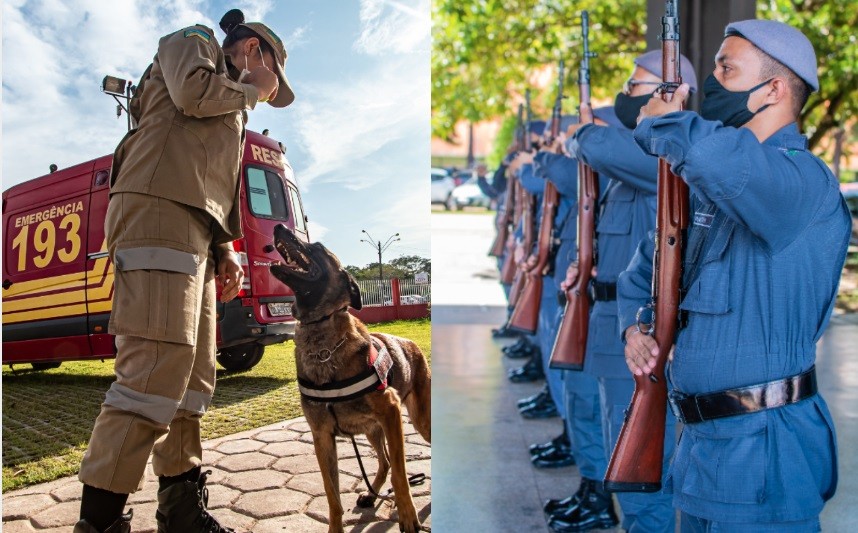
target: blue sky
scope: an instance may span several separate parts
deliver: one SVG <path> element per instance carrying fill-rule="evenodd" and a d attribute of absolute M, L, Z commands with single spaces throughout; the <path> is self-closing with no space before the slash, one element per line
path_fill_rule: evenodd
<path fill-rule="evenodd" d="M 283 111 L 263 104 L 250 113 L 248 128 L 258 131 L 269 128 L 271 136 L 283 142 L 299 182 L 305 208 L 311 220 L 311 238 L 325 243 L 347 264 L 363 265 L 377 260 L 375 251 L 360 240 L 364 229 L 381 241 L 397 231 L 403 239 L 389 247 L 384 260 L 403 255 L 429 256 L 429 181 L 426 176 L 430 161 L 430 23 L 429 0 L 311 0 L 229 2 L 193 0 L 162 1 L 122 0 L 6 0 L 3 4 L 3 82 L 2 103 L 3 189 L 46 173 L 51 162 L 63 168 L 112 152 L 125 131 L 127 120 L 114 117 L 115 102 L 98 89 L 105 73 L 137 81 L 154 55 L 159 37 L 185 26 L 200 22 L 214 29 L 219 41 L 224 37 L 217 24 L 223 14 L 234 6 L 243 10 L 248 21 L 264 21 L 284 39 L 289 57 L 285 68 L 297 100 Z"/>

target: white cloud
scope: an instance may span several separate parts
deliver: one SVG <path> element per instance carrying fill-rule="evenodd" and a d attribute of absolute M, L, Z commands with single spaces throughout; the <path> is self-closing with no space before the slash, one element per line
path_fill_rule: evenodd
<path fill-rule="evenodd" d="M 423 45 L 430 28 L 429 0 L 419 0 L 408 2 L 389 0 L 361 0 L 360 17 L 362 27 L 360 36 L 354 44 L 355 50 L 372 55 L 378 55 L 388 53 L 408 53 L 416 50 Z"/>
<path fill-rule="evenodd" d="M 430 108 L 429 56 L 429 3 L 423 0 L 413 7 L 391 1 L 361 0 L 361 33 L 353 47 L 374 55 L 383 54 L 372 69 L 367 69 L 358 79 L 346 79 L 326 84 L 308 84 L 303 92 L 308 95 L 294 110 L 299 142 L 308 155 L 308 166 L 301 171 L 301 185 L 306 188 L 314 181 L 341 183 L 348 189 L 360 190 L 389 179 L 396 180 L 402 169 L 390 164 L 390 153 L 384 153 L 383 148 L 400 139 L 428 133 L 428 119 Z M 427 45 L 419 51 L 418 45 Z"/>
<path fill-rule="evenodd" d="M 308 231 L 312 242 L 319 242 L 323 240 L 325 236 L 329 232 L 329 228 L 312 220 L 308 222 Z"/>
<path fill-rule="evenodd" d="M 301 48 L 309 42 L 307 34 L 311 31 L 311 26 L 309 23 L 295 29 L 292 33 L 283 39 L 283 42 L 288 54 L 292 50 Z"/>

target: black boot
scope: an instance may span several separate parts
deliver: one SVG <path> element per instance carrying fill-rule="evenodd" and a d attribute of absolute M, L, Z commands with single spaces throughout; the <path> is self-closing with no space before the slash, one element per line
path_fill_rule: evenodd
<path fill-rule="evenodd" d="M 133 510 L 129 510 L 127 514 L 122 515 L 105 529 L 101 531 L 91 524 L 86 519 L 82 519 L 74 525 L 73 533 L 131 533 L 131 528 L 130 524 L 133 514 Z"/>
<path fill-rule="evenodd" d="M 529 344 L 524 337 L 520 337 L 515 343 L 502 347 L 502 352 L 507 353 L 511 351 L 515 351 L 525 349 L 529 349 Z"/>
<path fill-rule="evenodd" d="M 541 355 L 537 351 L 525 365 L 517 369 L 510 370 L 508 373 L 508 378 L 511 382 L 516 383 L 530 382 L 542 379 L 545 377 L 542 367 Z"/>
<path fill-rule="evenodd" d="M 161 487 L 158 493 L 158 509 L 155 514 L 158 525 L 158 533 L 235 533 L 232 529 L 220 525 L 214 517 L 210 515 L 206 509 L 208 501 L 208 491 L 205 486 L 206 480 L 211 471 L 200 473 L 196 482 L 178 477 L 178 481 L 172 480 L 166 481 L 170 478 L 159 478 Z"/>
<path fill-rule="evenodd" d="M 558 468 L 567 466 L 571 466 L 576 464 L 575 458 L 570 447 L 565 447 L 561 448 L 551 448 L 544 452 L 531 456 L 531 463 L 538 468 Z"/>
<path fill-rule="evenodd" d="M 529 447 L 530 455 L 536 455 L 544 452 L 552 448 L 562 447 L 571 448 L 571 442 L 564 422 L 564 430 L 562 434 L 549 441 L 544 443 L 534 444 Z"/>
<path fill-rule="evenodd" d="M 511 359 L 521 359 L 526 358 L 532 356 L 534 351 L 534 347 L 527 345 L 525 347 L 508 350 L 504 352 L 505 356 Z"/>
<path fill-rule="evenodd" d="M 519 410 L 522 416 L 527 419 L 544 419 L 559 416 L 559 412 L 554 401 L 549 395 L 542 402 L 526 406 L 526 407 Z"/>
<path fill-rule="evenodd" d="M 520 409 L 526 408 L 530 405 L 537 403 L 541 403 L 550 393 L 549 389 L 546 383 L 543 388 L 537 393 L 531 396 L 523 398 L 517 401 L 517 407 Z"/>
<path fill-rule="evenodd" d="M 129 495 L 124 493 L 118 493 L 84 484 L 82 492 L 80 511 L 80 521 L 74 526 L 74 533 L 130 533 L 130 522 L 133 514 L 131 510 L 126 514 L 122 514 Z"/>
<path fill-rule="evenodd" d="M 603 529 L 615 527 L 619 521 L 614 509 L 613 502 L 609 493 L 604 490 L 602 483 L 594 481 L 586 497 L 578 506 L 571 509 L 567 512 L 563 512 L 552 515 L 548 522 L 548 526 L 556 533 L 572 533 L 585 532 L 594 529 Z"/>
<path fill-rule="evenodd" d="M 496 338 L 500 338 L 513 337 L 520 335 L 521 334 L 510 329 L 505 325 L 501 326 L 501 327 L 492 329 L 492 337 Z"/>
<path fill-rule="evenodd" d="M 551 499 L 547 500 L 543 507 L 544 512 L 550 520 L 555 515 L 559 515 L 571 513 L 576 508 L 580 505 L 582 501 L 586 500 L 596 480 L 586 478 L 582 478 L 577 491 L 572 495 L 563 499 Z"/>

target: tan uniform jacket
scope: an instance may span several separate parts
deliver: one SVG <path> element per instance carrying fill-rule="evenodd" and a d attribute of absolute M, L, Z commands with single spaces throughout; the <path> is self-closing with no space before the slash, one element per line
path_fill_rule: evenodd
<path fill-rule="evenodd" d="M 167 199 L 207 211 L 219 223 L 221 231 L 215 231 L 214 244 L 224 243 L 241 237 L 239 206 L 239 175 L 247 108 L 254 108 L 259 94 L 253 85 L 237 83 L 238 69 L 227 63 L 225 54 L 209 28 L 197 24 L 161 38 L 154 61 L 141 80 L 129 107 L 137 125 L 121 141 L 115 152 L 111 180 L 111 193 L 126 192 L 142 193 Z"/>

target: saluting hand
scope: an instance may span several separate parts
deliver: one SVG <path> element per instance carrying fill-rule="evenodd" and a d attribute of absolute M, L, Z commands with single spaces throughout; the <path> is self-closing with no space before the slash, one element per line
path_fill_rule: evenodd
<path fill-rule="evenodd" d="M 227 253 L 222 256 L 218 262 L 217 269 L 217 280 L 222 286 L 221 296 L 220 300 L 224 303 L 231 301 L 237 296 L 241 288 L 244 276 L 244 272 L 241 266 L 237 261 L 235 253 Z"/>
<path fill-rule="evenodd" d="M 638 123 L 645 118 L 661 116 L 673 112 L 682 110 L 682 104 L 687 98 L 690 88 L 687 83 L 682 83 L 673 94 L 669 102 L 665 102 L 660 95 L 656 92 L 646 105 L 641 109 L 636 122 Z"/>
<path fill-rule="evenodd" d="M 651 374 L 655 368 L 657 356 L 660 352 L 659 348 L 654 338 L 639 331 L 636 326 L 630 326 L 625 333 L 626 346 L 625 349 L 625 360 L 631 372 L 636 375 Z M 674 347 L 672 346 L 668 356 L 668 360 L 673 360 Z"/>

